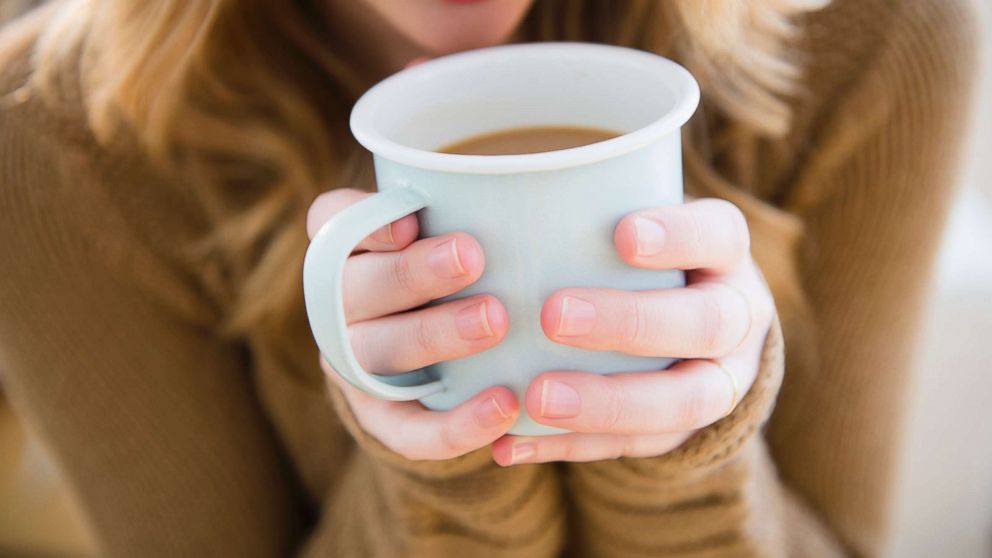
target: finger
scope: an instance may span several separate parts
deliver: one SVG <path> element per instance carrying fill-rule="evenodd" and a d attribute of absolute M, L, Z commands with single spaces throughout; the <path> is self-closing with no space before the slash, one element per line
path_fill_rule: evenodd
<path fill-rule="evenodd" d="M 323 225 L 335 215 L 345 208 L 373 194 L 349 188 L 339 188 L 319 195 L 313 202 L 308 210 L 306 226 L 308 237 L 312 239 Z M 419 229 L 418 221 L 415 215 L 411 214 L 403 217 L 377 230 L 360 242 L 356 247 L 355 252 L 368 251 L 390 251 L 404 248 L 416 239 Z"/>
<path fill-rule="evenodd" d="M 549 339 L 558 343 L 594 350 L 613 350 L 643 356 L 665 356 L 687 358 L 716 357 L 728 354 L 742 343 L 750 331 L 753 317 L 751 305 L 743 292 L 722 282 L 703 282 L 684 288 L 641 291 L 583 288 L 567 288 L 556 291 L 545 301 L 541 313 L 542 328 Z"/>
<path fill-rule="evenodd" d="M 357 420 L 363 429 L 393 451 L 410 460 L 439 460 L 455 458 L 487 445 L 504 435 L 514 423 L 519 413 L 519 404 L 510 389 L 499 386 L 486 389 L 449 411 L 440 412 L 427 410 L 417 401 L 400 402 L 379 400 L 353 387 L 345 381 L 322 359 L 321 364 L 332 379 L 342 390 Z"/>
<path fill-rule="evenodd" d="M 435 299 L 457 292 L 475 281 L 481 276 L 484 266 L 484 257 L 481 246 L 475 239 L 464 233 L 451 233 L 416 241 L 401 251 L 364 253 L 349 258 L 344 269 L 343 290 L 345 315 L 349 323 L 370 319 L 415 307 Z"/>
<path fill-rule="evenodd" d="M 637 211 L 622 218 L 614 232 L 614 243 L 623 260 L 634 266 L 655 269 L 708 269 L 718 272 L 733 271 L 745 261 L 750 249 L 749 229 L 743 213 L 732 203 L 719 199 L 703 199 L 680 205 L 659 207 Z"/>
<path fill-rule="evenodd" d="M 349 327 L 350 338 L 357 359 L 364 369 L 374 373 L 393 373 L 410 371 L 444 360 L 460 358 L 483 351 L 499 343 L 505 336 L 508 329 L 508 316 L 502 304 L 493 295 L 477 295 L 427 308 L 357 323 Z"/>
<path fill-rule="evenodd" d="M 416 57 L 404 65 L 404 68 L 410 68 L 428 61 L 431 59 L 425 56 L 420 56 Z"/>
<path fill-rule="evenodd" d="M 594 432 L 624 434 L 654 434 L 692 431 L 710 425 L 726 415 L 749 388 L 754 378 L 744 378 L 739 365 L 731 359 L 725 359 L 722 364 L 735 375 L 737 386 L 718 365 L 709 360 L 689 360 L 678 363 L 665 371 L 635 372 L 601 375 L 586 372 L 558 371 L 541 374 L 528 387 L 525 397 L 526 410 L 537 422 L 578 432 Z"/>
<path fill-rule="evenodd" d="M 531 463 L 543 463 L 556 461 L 583 462 L 613 459 L 620 457 L 652 457 L 662 455 L 676 449 L 692 436 L 693 432 L 682 432 L 647 435 L 637 435 L 631 436 L 615 434 L 587 433 L 571 433 L 541 437 L 505 436 L 493 443 L 492 450 L 493 458 L 496 463 L 503 466 Z"/>

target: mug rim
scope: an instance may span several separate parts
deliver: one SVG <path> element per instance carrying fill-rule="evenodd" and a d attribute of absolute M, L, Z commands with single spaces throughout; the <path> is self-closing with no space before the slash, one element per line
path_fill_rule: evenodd
<path fill-rule="evenodd" d="M 350 115 L 350 128 L 357 141 L 375 155 L 408 166 L 437 171 L 473 174 L 507 174 L 553 170 L 589 164 L 629 153 L 681 128 L 697 109 L 700 94 L 698 84 L 690 72 L 676 62 L 655 54 L 627 47 L 579 42 L 543 42 L 494 46 L 443 56 L 396 73 L 370 88 L 357 101 Z M 662 73 L 674 82 L 673 89 L 678 97 L 673 107 L 658 118 L 635 130 L 607 140 L 572 148 L 554 151 L 511 155 L 470 155 L 443 153 L 410 147 L 391 140 L 378 130 L 373 119 L 386 94 L 413 81 L 420 81 L 454 66 L 476 66 L 493 57 L 526 56 L 537 50 L 546 55 L 558 51 L 574 54 L 578 51 L 584 58 L 606 60 L 622 57 L 641 63 L 647 71 Z"/>

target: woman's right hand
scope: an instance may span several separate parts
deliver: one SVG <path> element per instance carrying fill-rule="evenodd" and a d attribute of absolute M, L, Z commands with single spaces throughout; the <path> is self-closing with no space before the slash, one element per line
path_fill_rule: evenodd
<path fill-rule="evenodd" d="M 503 304 L 492 295 L 481 294 L 413 310 L 429 301 L 455 293 L 479 279 L 484 267 L 484 255 L 478 241 L 464 233 L 452 233 L 417 240 L 419 225 L 415 215 L 408 215 L 373 233 L 361 241 L 347 261 L 344 271 L 344 304 L 349 336 L 357 359 L 365 370 L 379 374 L 396 374 L 480 352 L 498 344 L 508 332 L 508 316 Z M 410 460 L 437 460 L 453 458 L 485 446 L 504 435 L 517 419 L 519 408 L 515 395 L 506 387 L 490 387 L 448 412 L 429 411 L 417 401 L 394 402 L 377 399 L 348 384 L 322 357 L 321 365 L 332 381 L 341 388 L 360 426 L 390 449 Z M 352 189 L 337 189 L 318 196 L 308 210 L 307 233 L 311 238 L 334 214 L 372 194 Z"/>

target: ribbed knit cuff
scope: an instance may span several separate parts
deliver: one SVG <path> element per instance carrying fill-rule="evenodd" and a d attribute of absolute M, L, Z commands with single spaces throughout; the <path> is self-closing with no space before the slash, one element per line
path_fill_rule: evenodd
<path fill-rule="evenodd" d="M 751 388 L 733 412 L 723 419 L 699 431 L 677 449 L 662 456 L 649 458 L 629 458 L 570 465 L 594 470 L 598 476 L 626 486 L 638 480 L 657 486 L 659 482 L 678 482 L 704 475 L 733 458 L 747 441 L 757 433 L 770 416 L 783 378 L 784 366 L 784 343 L 780 323 L 776 316 L 764 343 L 758 375 Z"/>
<path fill-rule="evenodd" d="M 361 453 L 352 464 L 360 470 L 353 472 L 352 482 L 373 490 L 363 492 L 358 503 L 344 504 L 355 524 L 346 528 L 347 537 L 356 537 L 354 531 L 369 531 L 365 537 L 374 541 L 375 551 L 361 550 L 361 556 L 438 556 L 549 557 L 558 555 L 565 535 L 565 517 L 560 487 L 554 466 L 545 464 L 503 468 L 493 463 L 488 446 L 457 458 L 440 461 L 411 461 L 389 449 L 362 428 L 340 389 L 332 385 L 331 394 L 339 417 L 359 445 Z M 338 538 L 339 533 L 332 529 L 329 538 Z M 385 533 L 380 525 L 389 525 Z"/>
<path fill-rule="evenodd" d="M 338 417 L 361 448 L 377 461 L 391 468 L 428 480 L 446 479 L 480 472 L 488 468 L 499 468 L 493 461 L 488 447 L 484 447 L 459 457 L 440 461 L 422 460 L 418 461 L 410 460 L 391 450 L 363 429 L 354 414 L 348 401 L 339 387 L 329 382 L 329 391 Z"/>

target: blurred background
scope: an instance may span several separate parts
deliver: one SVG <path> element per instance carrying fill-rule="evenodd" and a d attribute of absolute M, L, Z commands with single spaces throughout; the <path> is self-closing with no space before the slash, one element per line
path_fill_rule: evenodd
<path fill-rule="evenodd" d="M 992 41 L 986 40 L 982 82 L 969 146 L 961 175 L 961 184 L 940 255 L 928 315 L 919 346 L 920 354 L 903 446 L 889 557 L 992 558 L 992 125 Z M 0 398 L 0 556 L 85 556 L 92 553 L 86 529 L 56 469 L 37 440 L 31 436 Z M 29 2 L 21 0 L 0 0 L 0 22 Z M 986 37 L 992 36 L 992 1 L 981 0 Z"/>

